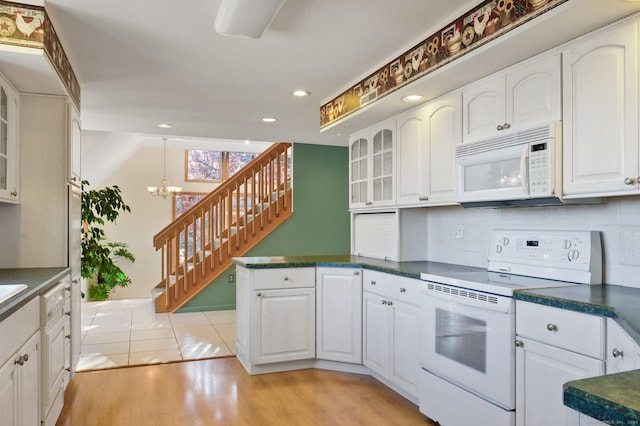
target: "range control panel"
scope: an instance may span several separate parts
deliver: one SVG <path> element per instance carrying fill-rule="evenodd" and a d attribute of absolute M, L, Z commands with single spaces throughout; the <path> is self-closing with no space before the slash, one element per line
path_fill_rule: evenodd
<path fill-rule="evenodd" d="M 492 271 L 509 273 L 578 282 L 579 276 L 578 272 L 593 274 L 600 274 L 601 281 L 601 266 L 602 258 L 600 232 L 594 231 L 502 230 L 495 230 L 492 234 L 488 253 L 489 265 L 488 269 Z M 574 270 L 576 278 L 570 278 Z"/>

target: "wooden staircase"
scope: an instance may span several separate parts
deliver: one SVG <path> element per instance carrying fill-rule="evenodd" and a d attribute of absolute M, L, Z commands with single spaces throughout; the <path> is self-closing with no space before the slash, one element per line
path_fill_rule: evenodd
<path fill-rule="evenodd" d="M 154 248 L 162 251 L 161 280 L 154 290 L 156 312 L 175 312 L 226 271 L 232 264 L 231 259 L 245 254 L 292 215 L 291 143 L 279 143 L 274 144 L 157 234 L 154 238 Z"/>

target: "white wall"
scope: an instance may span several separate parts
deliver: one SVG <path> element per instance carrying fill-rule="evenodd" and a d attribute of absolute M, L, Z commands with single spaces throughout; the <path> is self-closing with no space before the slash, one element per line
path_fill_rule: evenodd
<path fill-rule="evenodd" d="M 560 229 L 595 230 L 602 231 L 604 272 L 606 283 L 640 288 L 640 197 L 613 198 L 601 205 L 591 206 L 575 206 L 501 209 L 465 209 L 461 207 L 449 207 L 424 209 L 428 217 L 428 256 L 430 261 L 462 264 L 481 267 L 487 267 L 487 253 L 490 234 L 493 229 Z M 452 239 L 454 225 L 463 225 L 464 239 Z"/>

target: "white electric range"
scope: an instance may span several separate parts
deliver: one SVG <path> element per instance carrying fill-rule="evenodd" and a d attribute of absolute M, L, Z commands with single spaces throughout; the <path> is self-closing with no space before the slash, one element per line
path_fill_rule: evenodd
<path fill-rule="evenodd" d="M 602 284 L 602 254 L 600 233 L 595 231 L 495 230 L 490 239 L 487 270 L 439 272 L 421 274 L 421 279 L 427 281 L 427 286 L 421 295 L 421 365 L 419 395 L 421 412 L 444 426 L 477 425 L 477 419 L 482 418 L 484 423 L 499 426 L 513 426 L 515 421 L 515 302 L 512 297 L 515 290 L 590 284 Z"/>

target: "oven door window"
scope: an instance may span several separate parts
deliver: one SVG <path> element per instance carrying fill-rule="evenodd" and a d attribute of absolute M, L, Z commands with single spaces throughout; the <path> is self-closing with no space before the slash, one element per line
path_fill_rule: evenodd
<path fill-rule="evenodd" d="M 435 353 L 462 364 L 482 373 L 486 373 L 487 324 L 485 321 L 442 309 L 436 308 L 435 341 Z"/>

